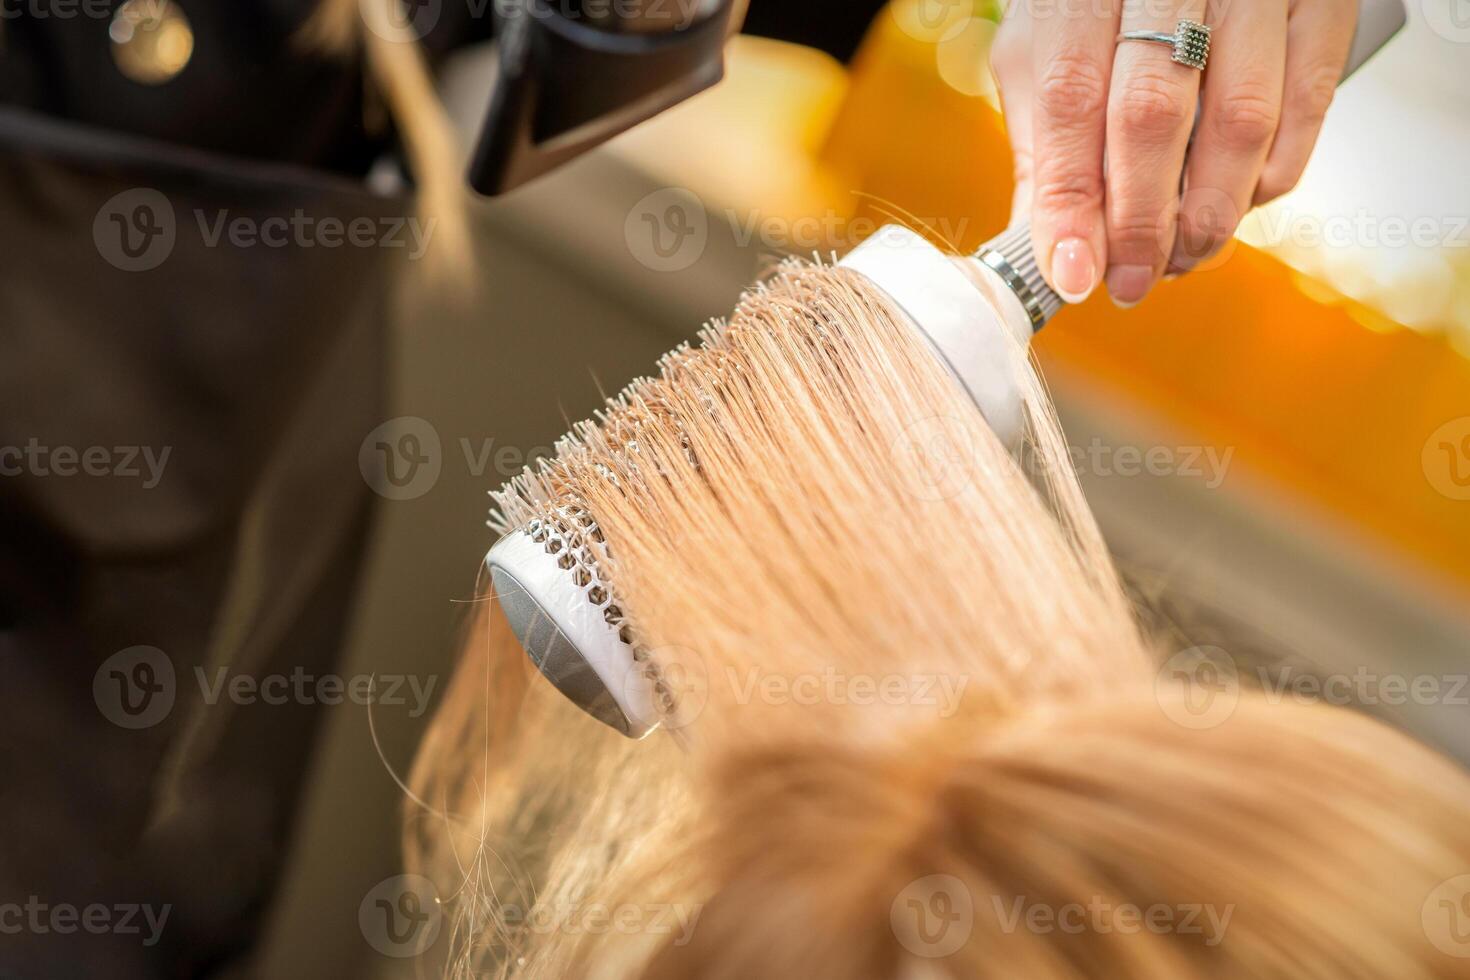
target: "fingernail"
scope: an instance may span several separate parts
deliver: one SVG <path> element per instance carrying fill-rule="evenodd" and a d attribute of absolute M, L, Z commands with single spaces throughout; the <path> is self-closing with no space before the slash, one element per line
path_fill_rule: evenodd
<path fill-rule="evenodd" d="M 1053 249 L 1051 268 L 1053 283 L 1062 299 L 1069 304 L 1081 303 L 1092 292 L 1097 283 L 1097 272 L 1095 259 L 1089 243 L 1084 239 L 1075 237 L 1060 240 Z"/>
<path fill-rule="evenodd" d="M 1143 299 L 1152 284 L 1154 270 L 1148 265 L 1122 265 L 1110 268 L 1107 273 L 1106 280 L 1109 293 L 1115 303 L 1126 308 L 1135 305 Z"/>

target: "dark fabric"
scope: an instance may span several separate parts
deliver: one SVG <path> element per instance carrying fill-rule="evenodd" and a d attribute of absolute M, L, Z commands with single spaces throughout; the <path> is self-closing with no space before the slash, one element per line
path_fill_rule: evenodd
<path fill-rule="evenodd" d="M 196 669 L 260 677 L 335 674 L 374 499 L 356 462 L 361 441 L 379 422 L 389 273 L 406 249 L 298 243 L 291 223 L 372 219 L 381 235 L 412 214 L 408 203 L 364 194 L 360 178 L 393 144 L 382 110 L 365 97 L 364 67 L 353 53 L 329 57 L 299 44 L 299 30 L 317 0 L 175 0 L 192 26 L 196 48 L 183 72 L 165 85 L 138 85 L 117 71 L 108 35 L 109 20 L 48 0 L 0 1 L 0 223 L 7 245 L 0 267 L 0 978 L 204 977 L 243 959 L 255 940 L 279 872 L 324 707 L 307 703 L 206 704 Z M 138 664 L 111 665 L 141 646 L 173 676 L 172 700 L 161 717 L 138 729 L 116 724 L 121 695 L 163 706 L 132 686 Z M 490 23 L 447 3 L 427 42 L 437 54 L 486 34 Z M 51 912 L 99 906 L 133 918 L 133 933 L 52 927 Z M 231 244 L 227 222 L 291 229 L 281 246 Z M 155 944 L 138 910 L 169 911 Z M 39 903 L 42 927 L 6 918 Z"/>
<path fill-rule="evenodd" d="M 293 40 L 313 4 L 300 0 L 173 0 L 192 24 L 195 44 L 193 55 L 179 76 L 164 85 L 144 85 L 124 77 L 115 65 L 109 32 L 110 18 L 79 13 L 63 18 L 50 0 L 39 9 L 49 15 L 37 16 L 34 0 L 0 0 L 0 6 L 12 13 L 4 20 L 4 48 L 0 55 L 0 101 L 60 118 L 247 158 L 294 162 L 360 174 L 386 144 L 387 131 L 371 133 L 364 128 L 364 85 L 361 67 L 350 60 L 311 51 Z M 88 0 L 89 10 L 115 9 L 121 2 Z"/>
<path fill-rule="evenodd" d="M 251 943 L 279 866 L 321 712 L 317 705 L 208 704 L 194 669 L 217 657 L 252 676 L 333 671 L 362 549 L 372 497 L 356 463 L 361 440 L 378 423 L 388 274 L 401 252 L 383 247 L 210 244 L 208 229 L 221 213 L 259 224 L 272 217 L 389 221 L 405 215 L 405 205 L 304 170 L 254 164 L 83 130 L 21 113 L 0 112 L 0 221 L 9 245 L 0 268 L 0 842 L 0 903 L 171 907 L 160 941 L 145 947 L 141 935 L 26 928 L 0 935 L 0 977 L 199 977 Z M 137 674 L 107 677 L 109 659 L 139 645 L 158 650 L 173 671 L 175 700 L 160 719 L 137 729 L 118 724 L 118 694 Z M 125 271 L 108 201 L 156 191 L 172 210 L 145 223 L 173 227 L 173 245 L 152 269 Z"/>
<path fill-rule="evenodd" d="M 123 0 L 0 0 L 0 103 L 108 130 L 127 133 L 248 159 L 296 163 L 360 176 L 392 143 L 392 129 L 381 106 L 365 97 L 365 70 L 356 52 L 328 53 L 304 43 L 301 28 L 321 0 L 170 0 L 190 22 L 196 47 L 179 76 L 162 85 L 138 84 L 118 72 L 109 35 L 110 15 Z M 424 43 L 437 55 L 491 35 L 491 1 L 468 3 L 416 0 L 426 13 L 412 22 L 424 24 Z"/>

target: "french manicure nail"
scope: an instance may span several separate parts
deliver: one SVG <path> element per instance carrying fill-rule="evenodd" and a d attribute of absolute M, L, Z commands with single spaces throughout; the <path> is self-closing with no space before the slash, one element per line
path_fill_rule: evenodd
<path fill-rule="evenodd" d="M 1052 279 L 1058 293 L 1064 301 L 1070 304 L 1080 303 L 1092 292 L 1097 283 L 1097 268 L 1092 249 L 1086 240 L 1078 237 L 1071 237 L 1060 240 L 1053 249 L 1051 267 Z"/>

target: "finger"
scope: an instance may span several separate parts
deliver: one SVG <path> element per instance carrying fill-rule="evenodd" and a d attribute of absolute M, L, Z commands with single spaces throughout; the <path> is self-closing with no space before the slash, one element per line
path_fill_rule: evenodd
<path fill-rule="evenodd" d="M 1208 11 L 1212 32 L 1208 69 L 1203 79 L 1200 117 L 1188 154 L 1185 183 L 1169 266 L 1171 274 L 1187 271 L 1220 252 L 1251 204 L 1282 114 L 1282 96 L 1287 54 L 1287 0 L 1254 0 L 1249 5 L 1228 0 L 1211 0 Z"/>
<path fill-rule="evenodd" d="M 1031 120 L 1033 157 L 1032 236 L 1039 268 L 1047 282 L 1068 302 L 1081 302 L 1096 286 L 1107 263 L 1103 177 L 1104 123 L 1113 47 L 1117 26 L 1117 0 L 1097 0 L 1092 3 L 1047 5 L 1046 12 L 1037 14 L 1033 32 L 1034 96 Z"/>
<path fill-rule="evenodd" d="M 1108 174 L 1107 187 L 1108 289 L 1115 301 L 1124 306 L 1135 304 L 1145 296 L 1163 272 L 1171 250 L 1185 150 L 1197 107 L 1200 71 L 1173 61 L 1170 46 L 1126 39 L 1117 43 L 1107 115 Z M 1172 4 L 1153 0 L 1128 0 L 1123 9 L 1121 31 L 1147 30 L 1173 33 L 1181 19 L 1202 22 L 1206 0 L 1177 0 Z"/>
<path fill-rule="evenodd" d="M 1344 70 L 1356 25 L 1358 6 L 1353 0 L 1292 0 L 1289 9 L 1282 119 L 1253 197 L 1253 204 L 1262 204 L 1277 197 L 1294 187 L 1304 170 L 1321 129 L 1322 123 Z"/>
<path fill-rule="evenodd" d="M 1014 187 L 1010 226 L 1029 218 L 1033 189 L 1031 106 L 1032 93 L 1031 38 L 1028 3 L 1010 5 L 991 49 L 991 67 L 999 94 L 1008 138 L 1013 151 Z"/>

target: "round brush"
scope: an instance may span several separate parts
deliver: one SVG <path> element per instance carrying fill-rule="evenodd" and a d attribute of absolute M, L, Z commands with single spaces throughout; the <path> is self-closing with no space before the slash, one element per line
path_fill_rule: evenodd
<path fill-rule="evenodd" d="M 630 737 L 642 738 L 671 713 L 673 696 L 624 616 L 607 573 L 607 548 L 591 515 L 577 505 L 551 504 L 556 496 L 530 471 L 511 487 L 494 494 L 500 506 L 490 525 L 503 533 L 485 559 L 505 616 L 536 666 L 562 693 L 593 716 Z M 950 256 L 902 225 L 885 226 L 837 263 L 865 277 L 893 303 L 965 390 L 1001 441 L 1014 451 L 1025 433 L 1022 387 L 1030 338 L 1062 308 L 1064 302 L 1045 282 L 1037 266 L 1028 225 L 1018 224 L 992 239 L 972 256 Z M 1405 24 L 1401 0 L 1362 0 L 1357 30 L 1344 75 L 1351 74 Z M 505 515 L 524 515 L 527 496 L 540 507 L 535 516 L 511 522 Z"/>

